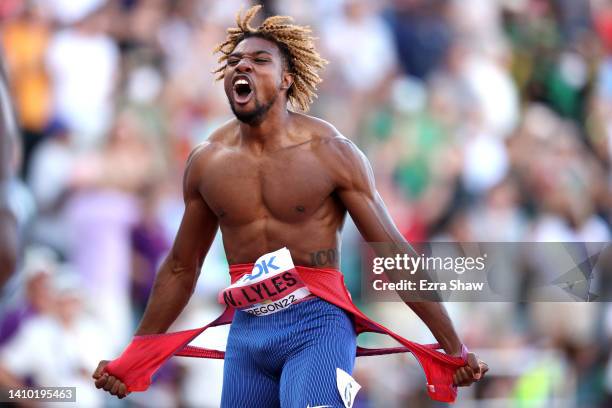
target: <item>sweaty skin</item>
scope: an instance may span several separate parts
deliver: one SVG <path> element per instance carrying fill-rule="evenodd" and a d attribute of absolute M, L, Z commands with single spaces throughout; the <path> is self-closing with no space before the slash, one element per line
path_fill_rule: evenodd
<path fill-rule="evenodd" d="M 227 259 L 230 264 L 252 263 L 263 254 L 284 247 L 288 248 L 296 265 L 338 268 L 341 229 L 347 213 L 351 216 L 365 240 L 371 242 L 405 243 L 390 217 L 375 187 L 373 173 L 366 157 L 356 146 L 325 121 L 286 110 L 286 91 L 291 86 L 292 78 L 278 48 L 273 42 L 257 37 L 251 37 L 240 42 L 228 60 L 225 76 L 225 90 L 235 115 L 247 119 L 249 124 L 235 119 L 218 128 L 206 142 L 196 148 L 188 160 L 184 176 L 184 190 L 185 212 L 172 249 L 157 275 L 153 291 L 136 335 L 164 333 L 180 314 L 193 292 L 203 260 L 219 227 L 222 234 Z M 447 354 L 460 355 L 461 343 L 442 304 L 431 302 L 407 303 L 427 325 Z M 486 372 L 486 365 L 470 352 L 467 365 L 455 373 L 455 384 L 468 386 Z M 122 398 L 126 395 L 125 386 L 120 380 L 103 372 L 106 361 L 102 361 L 94 374 L 96 386 Z M 238 77 L 249 81 L 252 91 L 250 98 L 239 97 L 232 86 Z M 258 116 L 252 113 L 263 107 L 270 108 Z"/>

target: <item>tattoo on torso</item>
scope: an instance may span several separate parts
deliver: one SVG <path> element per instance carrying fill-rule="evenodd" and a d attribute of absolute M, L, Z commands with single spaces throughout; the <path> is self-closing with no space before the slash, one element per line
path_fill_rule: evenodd
<path fill-rule="evenodd" d="M 337 265 L 336 264 L 338 257 L 338 251 L 334 248 L 322 250 L 310 253 L 310 260 L 311 266 Z"/>

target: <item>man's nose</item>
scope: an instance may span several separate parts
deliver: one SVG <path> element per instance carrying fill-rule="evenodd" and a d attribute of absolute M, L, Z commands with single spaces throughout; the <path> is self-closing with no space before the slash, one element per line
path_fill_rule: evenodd
<path fill-rule="evenodd" d="M 243 72 L 250 73 L 252 70 L 251 62 L 247 59 L 246 58 L 242 58 L 238 63 L 236 66 L 236 70 L 240 72 Z"/>

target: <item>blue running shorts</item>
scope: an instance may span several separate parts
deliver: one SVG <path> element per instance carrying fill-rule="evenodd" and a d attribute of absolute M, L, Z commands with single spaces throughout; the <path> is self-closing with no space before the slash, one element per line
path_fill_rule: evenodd
<path fill-rule="evenodd" d="M 237 311 L 230 329 L 225 358 L 221 408 L 267 408 L 280 407 L 285 408 L 346 407 L 340 392 L 348 393 L 350 389 L 340 390 L 337 380 L 337 368 L 351 374 L 353 369 L 356 355 L 356 335 L 351 318 L 341 309 L 317 297 L 305 300 L 277 313 L 258 317 L 242 311 Z"/>

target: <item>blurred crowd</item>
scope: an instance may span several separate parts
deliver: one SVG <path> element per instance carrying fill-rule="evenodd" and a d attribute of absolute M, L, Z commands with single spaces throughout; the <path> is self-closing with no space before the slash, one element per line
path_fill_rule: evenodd
<path fill-rule="evenodd" d="M 0 302 L 0 385 L 77 386 L 79 405 L 218 406 L 223 362 L 176 358 L 164 367 L 150 391 L 115 403 L 94 388 L 90 376 L 99 360 L 114 358 L 128 342 L 143 311 L 159 264 L 170 246 L 182 214 L 181 175 L 189 152 L 232 115 L 223 90 L 210 72 L 217 66 L 212 50 L 223 38 L 245 0 L 3 0 L 0 4 L 0 38 L 22 134 L 22 145 L 14 152 L 14 165 L 21 179 L 9 197 L 20 222 L 24 250 L 20 267 Z M 373 165 L 378 189 L 400 230 L 409 241 L 571 242 L 610 242 L 612 215 L 612 0 L 586 0 L 266 0 L 264 13 L 290 15 L 313 28 L 320 53 L 329 61 L 311 113 L 332 123 L 365 152 Z M 491 365 L 490 378 L 460 393 L 461 402 L 477 401 L 483 406 L 612 407 L 612 306 L 607 303 L 453 303 L 448 306 L 463 339 Z M 355 407 L 436 406 L 426 398 L 423 375 L 411 356 L 391 356 L 358 361 L 355 376 L 363 386 Z M 214 294 L 229 281 L 222 245 L 217 240 L 208 257 L 195 295 L 175 328 L 202 325 L 218 312 Z M 428 329 L 401 303 L 363 304 L 366 311 L 413 340 L 429 341 Z M 359 235 L 349 222 L 344 233 L 343 269 L 352 286 L 359 287 Z M 223 348 L 223 329 L 202 341 Z"/>

